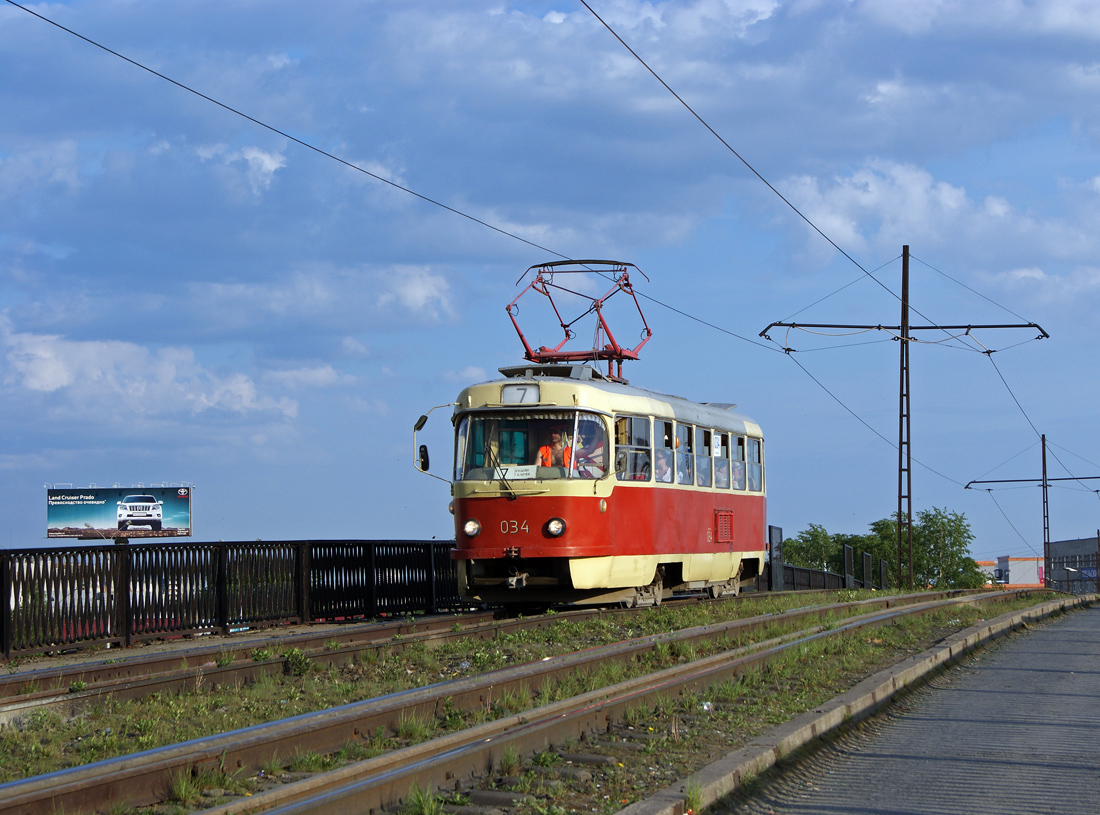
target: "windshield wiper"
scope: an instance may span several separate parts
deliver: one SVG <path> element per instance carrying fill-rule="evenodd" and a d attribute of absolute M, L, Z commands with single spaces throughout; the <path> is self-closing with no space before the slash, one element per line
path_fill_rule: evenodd
<path fill-rule="evenodd" d="M 499 471 L 500 475 L 499 480 L 504 490 L 508 493 L 507 500 L 512 501 L 516 500 L 518 495 L 514 489 L 508 482 L 504 475 L 504 469 L 499 457 L 495 455 L 491 446 L 487 446 L 486 457 L 495 471 Z"/>

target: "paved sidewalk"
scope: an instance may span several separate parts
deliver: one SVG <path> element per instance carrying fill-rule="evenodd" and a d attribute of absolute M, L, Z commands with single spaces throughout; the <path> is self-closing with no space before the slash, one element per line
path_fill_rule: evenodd
<path fill-rule="evenodd" d="M 1100 813 L 1100 608 L 1093 607 L 1065 615 L 1003 640 L 932 680 L 929 685 L 846 736 L 822 748 L 796 766 L 788 765 L 776 780 L 763 782 L 753 799 L 716 805 L 708 814 L 763 813 L 778 815 L 837 815 L 841 813 L 896 815 L 1081 813 Z"/>

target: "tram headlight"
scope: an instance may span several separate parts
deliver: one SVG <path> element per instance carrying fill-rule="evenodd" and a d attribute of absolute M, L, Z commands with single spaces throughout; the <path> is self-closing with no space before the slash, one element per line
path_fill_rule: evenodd
<path fill-rule="evenodd" d="M 559 518 L 552 518 L 547 523 L 545 528 L 548 535 L 552 537 L 559 537 L 566 531 L 566 525 L 565 521 Z"/>
<path fill-rule="evenodd" d="M 473 538 L 479 535 L 481 530 L 481 523 L 475 519 L 468 519 L 463 526 L 463 531 L 468 537 Z"/>

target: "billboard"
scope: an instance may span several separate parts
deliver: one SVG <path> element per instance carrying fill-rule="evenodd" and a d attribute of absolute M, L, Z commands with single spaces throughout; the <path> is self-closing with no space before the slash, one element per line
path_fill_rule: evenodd
<path fill-rule="evenodd" d="M 47 537 L 111 540 L 122 538 L 186 537 L 191 535 L 191 486 L 173 486 L 171 487 L 47 488 Z"/>

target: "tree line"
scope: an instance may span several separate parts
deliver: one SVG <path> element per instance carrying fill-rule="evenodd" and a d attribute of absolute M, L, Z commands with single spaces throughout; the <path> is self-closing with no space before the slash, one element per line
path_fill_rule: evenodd
<path fill-rule="evenodd" d="M 988 580 L 969 553 L 974 536 L 965 515 L 934 507 L 917 513 L 913 526 L 913 588 L 931 587 L 937 589 L 982 587 Z M 891 581 L 897 585 L 897 512 L 892 517 L 871 522 L 869 534 L 828 533 L 824 527 L 814 524 L 783 542 L 783 560 L 790 565 L 844 574 L 844 545 L 851 545 L 855 551 L 857 577 L 863 579 L 861 553 L 868 552 L 873 556 L 876 570 L 879 558 L 889 563 Z M 908 580 L 908 544 L 903 529 L 902 575 Z"/>

